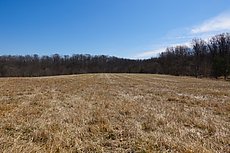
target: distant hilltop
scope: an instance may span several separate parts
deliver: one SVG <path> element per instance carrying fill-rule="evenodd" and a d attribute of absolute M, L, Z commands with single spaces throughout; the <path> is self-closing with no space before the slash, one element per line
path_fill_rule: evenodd
<path fill-rule="evenodd" d="M 168 47 L 165 52 L 160 53 L 159 57 L 141 60 L 137 59 L 135 60 L 102 55 L 77 54 L 72 56 L 66 55 L 62 56 L 57 54 L 50 56 L 26 55 L 25 56 L 17 55 L 4 55 L 0 56 L 0 77 L 7 77 L 30 76 L 41 76 L 64 75 L 70 74 L 93 73 L 151 73 L 164 74 L 203 77 L 214 77 L 216 78 L 222 76 L 227 79 L 230 73 L 230 33 L 224 33 L 212 37 L 210 40 L 206 41 L 199 39 L 192 39 L 192 47 L 184 46 Z"/>

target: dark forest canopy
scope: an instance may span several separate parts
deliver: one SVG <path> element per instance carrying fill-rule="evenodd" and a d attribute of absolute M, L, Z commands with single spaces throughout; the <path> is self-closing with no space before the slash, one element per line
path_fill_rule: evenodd
<path fill-rule="evenodd" d="M 40 76 L 63 75 L 71 74 L 94 73 L 152 73 L 165 74 L 189 76 L 204 77 L 215 77 L 224 76 L 226 79 L 230 73 L 230 33 L 224 33 L 212 37 L 210 40 L 206 41 L 199 39 L 192 39 L 192 47 L 184 46 L 179 46 L 167 48 L 165 52 L 163 52 L 157 57 L 149 59 L 139 60 L 134 60 L 101 55 L 97 56 L 77 54 L 70 56 L 66 55 L 62 56 L 55 54 L 51 56 L 37 56 L 39 55 L 14 56 L 8 55 L 0 56 L 0 77 L 15 76 Z"/>

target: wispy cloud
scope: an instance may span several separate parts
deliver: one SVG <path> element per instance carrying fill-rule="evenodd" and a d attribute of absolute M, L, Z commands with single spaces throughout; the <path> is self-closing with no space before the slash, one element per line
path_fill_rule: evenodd
<path fill-rule="evenodd" d="M 217 34 L 223 33 L 226 32 L 230 32 L 230 12 L 224 12 L 226 13 L 221 13 L 220 15 L 213 17 L 202 22 L 201 24 L 185 28 L 179 29 L 175 29 L 171 31 L 167 35 L 163 37 L 160 41 L 164 43 L 160 44 L 160 43 L 151 47 L 156 49 L 152 49 L 138 53 L 134 58 L 138 58 L 140 59 L 154 57 L 158 56 L 159 54 L 160 53 L 165 51 L 167 47 L 174 47 L 178 45 L 183 45 L 190 46 L 191 44 L 191 40 L 194 38 L 201 38 L 205 40 L 207 40 L 213 36 Z"/>
<path fill-rule="evenodd" d="M 220 15 L 219 15 L 215 17 L 205 21 L 201 24 L 191 29 L 191 33 L 194 34 L 216 32 L 225 32 L 226 30 L 230 30 L 230 13 L 225 13 Z"/>
<path fill-rule="evenodd" d="M 133 58 L 138 59 L 144 59 L 152 57 L 156 57 L 161 53 L 167 50 L 165 49 L 168 47 L 175 47 L 179 45 L 186 46 L 190 46 L 191 44 L 188 40 L 187 42 L 183 42 L 179 43 L 168 44 L 163 47 L 151 50 L 144 51 L 134 56 L 136 57 Z"/>
<path fill-rule="evenodd" d="M 165 51 L 165 48 L 158 48 L 160 49 L 145 51 L 140 53 L 135 56 L 134 58 L 142 59 L 152 57 L 158 56 L 159 54 L 160 53 Z"/>

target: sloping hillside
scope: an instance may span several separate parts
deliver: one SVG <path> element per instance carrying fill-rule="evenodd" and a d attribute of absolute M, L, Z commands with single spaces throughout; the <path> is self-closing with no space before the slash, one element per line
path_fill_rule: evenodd
<path fill-rule="evenodd" d="M 160 75 L 130 74 L 89 74 L 84 75 L 32 78 L 0 78 L 0 152 L 188 152 L 230 152 L 230 84 L 229 82 L 206 79 L 198 79 L 187 77 L 180 77 Z"/>

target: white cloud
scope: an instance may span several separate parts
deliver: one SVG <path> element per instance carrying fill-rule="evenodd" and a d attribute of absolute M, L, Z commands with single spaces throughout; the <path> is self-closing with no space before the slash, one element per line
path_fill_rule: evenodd
<path fill-rule="evenodd" d="M 145 51 L 138 54 L 133 58 L 137 59 L 135 58 L 140 59 L 144 59 L 158 56 L 160 53 L 165 52 L 167 47 L 175 47 L 180 45 L 185 46 L 191 47 L 189 46 L 191 46 L 191 42 L 183 42 L 181 43 L 169 44 L 166 46 L 153 50 Z"/>
<path fill-rule="evenodd" d="M 196 26 L 195 27 L 191 29 L 191 33 L 194 34 L 204 33 L 217 32 L 225 32 L 226 30 L 230 30 L 230 13 L 226 13 L 219 15 L 215 17 L 205 21 L 200 25 Z"/>
<path fill-rule="evenodd" d="M 164 52 L 166 48 L 158 48 L 160 49 L 153 50 L 145 51 L 136 55 L 135 58 L 141 59 L 146 58 L 154 57 L 158 55 L 159 53 Z"/>
<path fill-rule="evenodd" d="M 204 40 L 208 41 L 211 37 L 221 33 L 228 32 L 230 32 L 230 12 L 228 13 L 223 13 L 217 16 L 210 19 L 206 20 L 202 23 L 200 25 L 194 26 L 178 29 L 174 29 L 170 31 L 167 35 L 162 38 L 161 37 L 160 43 L 156 44 L 149 48 L 155 48 L 155 49 L 141 52 L 135 56 L 133 57 L 135 58 L 142 59 L 159 56 L 159 52 L 160 53 L 165 51 L 167 47 L 174 47 L 180 45 L 185 45 L 189 47 L 191 47 L 191 42 L 193 38 L 200 38 Z"/>
<path fill-rule="evenodd" d="M 183 46 L 187 46 L 190 47 L 191 46 L 191 42 L 189 41 L 185 42 L 181 42 L 181 43 L 170 44 L 169 47 Z"/>

